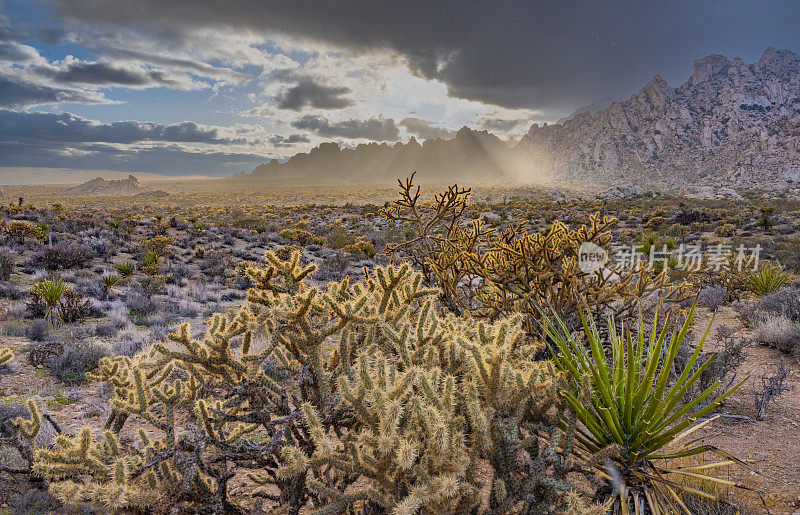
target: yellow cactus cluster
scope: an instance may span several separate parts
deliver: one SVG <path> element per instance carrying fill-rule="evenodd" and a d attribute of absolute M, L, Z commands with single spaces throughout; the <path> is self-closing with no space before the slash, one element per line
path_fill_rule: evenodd
<path fill-rule="evenodd" d="M 397 513 L 460 513 L 486 502 L 476 470 L 479 462 L 487 462 L 495 475 L 488 501 L 497 509 L 535 508 L 556 498 L 559 483 L 570 470 L 569 446 L 559 444 L 556 428 L 565 410 L 556 393 L 566 378 L 547 361 L 536 361 L 543 346 L 523 336 L 520 316 L 487 322 L 440 312 L 436 306 L 437 290 L 423 287 L 423 276 L 406 265 L 366 271 L 362 282 L 336 281 L 321 289 L 308 281 L 316 266 L 301 264 L 297 251 L 287 262 L 268 252 L 265 266 L 247 268 L 253 285 L 246 305 L 228 315 L 216 314 L 208 320 L 204 337 L 197 339 L 188 324 L 140 356 L 104 358 L 90 378 L 105 382 L 111 394 L 111 414 L 104 434 L 95 436 L 86 428 L 73 438 L 58 436 L 54 448 L 37 450 L 33 469 L 51 482 L 51 491 L 68 506 L 87 502 L 108 509 L 155 509 L 167 503 L 190 510 L 205 506 L 233 512 L 249 502 L 274 502 L 294 513 L 309 503 L 329 514 L 367 507 Z M 246 498 L 229 498 L 227 482 L 240 472 L 256 485 Z M 117 436 L 126 423 L 139 425 L 139 445 L 123 445 Z M 35 439 L 35 416 L 20 424 Z M 536 434 L 549 427 L 550 441 L 546 446 Z"/>
<path fill-rule="evenodd" d="M 664 300 L 673 302 L 686 299 L 686 285 L 672 287 L 667 270 L 657 274 L 643 263 L 625 269 L 610 266 L 592 271 L 583 271 L 579 265 L 579 252 L 583 244 L 591 244 L 608 251 L 613 238 L 610 229 L 617 220 L 597 213 L 589 215 L 589 223 L 575 229 L 557 220 L 540 232 L 527 232 L 524 221 L 499 232 L 480 218 L 471 221 L 465 217 L 471 191 L 453 186 L 434 196 L 432 204 L 421 201 L 419 186 L 413 187 L 413 176 L 404 183 L 400 181 L 400 195 L 393 205 L 383 210 L 384 216 L 392 222 L 405 224 L 413 229 L 414 236 L 401 243 L 388 246 L 387 251 L 400 257 L 409 258 L 425 273 L 426 282 L 440 288 L 442 304 L 457 314 L 471 314 L 492 318 L 518 313 L 528 314 L 527 327 L 541 308 L 551 308 L 564 315 L 576 314 L 574 308 L 583 302 L 594 310 L 601 311 L 615 303 L 615 315 L 629 314 L 642 298 L 652 293 L 661 291 Z"/>
<path fill-rule="evenodd" d="M 38 225 L 32 222 L 21 220 L 0 220 L 0 229 L 10 237 L 19 242 L 23 242 L 27 239 L 40 239 L 44 237 L 43 229 Z"/>

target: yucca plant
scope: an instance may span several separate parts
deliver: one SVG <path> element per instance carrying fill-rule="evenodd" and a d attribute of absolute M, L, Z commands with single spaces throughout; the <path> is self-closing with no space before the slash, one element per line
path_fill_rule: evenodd
<path fill-rule="evenodd" d="M 126 278 L 133 274 L 135 268 L 135 264 L 130 261 L 128 261 L 114 265 L 116 269 L 123 278 Z"/>
<path fill-rule="evenodd" d="M 157 263 L 159 256 L 156 250 L 150 250 L 143 256 L 142 261 L 142 265 L 145 267 L 150 266 Z"/>
<path fill-rule="evenodd" d="M 762 296 L 773 292 L 777 290 L 786 283 L 790 276 L 789 272 L 784 270 L 778 265 L 767 262 L 757 271 L 751 272 L 746 281 L 746 288 L 757 296 Z"/>
<path fill-rule="evenodd" d="M 104 273 L 101 279 L 105 289 L 105 295 L 107 300 L 110 296 L 111 290 L 115 285 L 119 283 L 120 279 L 120 276 L 112 273 Z"/>
<path fill-rule="evenodd" d="M 106 288 L 111 288 L 116 285 L 119 281 L 119 275 L 107 273 L 102 276 L 102 281 Z"/>
<path fill-rule="evenodd" d="M 651 330 L 647 330 L 640 314 L 637 332 L 623 325 L 618 332 L 613 321 L 609 320 L 608 344 L 611 356 L 607 359 L 602 340 L 592 315 L 579 308 L 588 348 L 571 334 L 562 320 L 554 314 L 555 324 L 545 317 L 545 326 L 556 367 L 571 374 L 570 388 L 562 394 L 581 423 L 576 432 L 575 453 L 591 465 L 608 486 L 601 493 L 601 502 L 614 498 L 614 513 L 640 513 L 645 503 L 653 513 L 689 513 L 681 497 L 695 495 L 720 501 L 714 495 L 692 488 L 679 478 L 701 479 L 733 486 L 731 482 L 708 475 L 713 469 L 739 462 L 712 446 L 685 438 L 714 419 L 696 422 L 713 412 L 723 400 L 739 388 L 744 381 L 713 398 L 720 385 L 718 381 L 693 399 L 687 399 L 687 394 L 713 360 L 709 359 L 696 366 L 711 325 L 706 330 L 685 367 L 671 386 L 669 380 L 675 365 L 675 358 L 691 325 L 695 310 L 693 305 L 680 331 L 669 331 L 669 319 L 659 330 L 657 316 Z M 701 455 L 710 452 L 726 457 L 723 461 L 692 467 L 678 465 L 675 459 Z"/>
<path fill-rule="evenodd" d="M 54 278 L 41 281 L 36 283 L 31 290 L 31 294 L 37 297 L 44 303 L 45 309 L 45 320 L 52 326 L 56 326 L 60 320 L 60 302 L 67 289 L 65 284 L 60 278 Z"/>

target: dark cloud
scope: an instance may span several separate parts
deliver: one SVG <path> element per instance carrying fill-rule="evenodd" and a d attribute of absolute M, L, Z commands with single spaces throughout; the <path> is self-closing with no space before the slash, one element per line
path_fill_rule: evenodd
<path fill-rule="evenodd" d="M 7 16 L 0 11 L 0 42 L 13 42 L 22 40 L 26 35 L 26 33 L 17 27 L 12 26 Z M 0 2 L 0 9 L 2 9 L 2 2 Z"/>
<path fill-rule="evenodd" d="M 46 77 L 60 84 L 84 84 L 96 86 L 154 87 L 159 86 L 177 87 L 187 85 L 187 80 L 182 77 L 177 77 L 160 70 L 148 70 L 137 68 L 125 68 L 104 61 L 89 62 L 76 60 L 68 63 L 62 67 L 48 65 L 35 68 L 34 72 L 41 76 Z"/>
<path fill-rule="evenodd" d="M 309 130 L 323 137 L 338 137 L 354 139 L 365 139 L 373 141 L 396 141 L 399 137 L 399 128 L 392 118 L 376 117 L 365 120 L 355 119 L 348 119 L 332 123 L 324 117 L 312 115 L 306 115 L 294 121 L 291 125 L 298 129 Z"/>
<path fill-rule="evenodd" d="M 0 166 L 12 166 L 66 168 L 84 170 L 111 170 L 132 173 L 150 172 L 176 176 L 190 174 L 198 174 L 216 176 L 225 176 L 244 171 L 248 172 L 266 160 L 263 156 L 255 154 L 212 151 L 208 152 L 197 152 L 184 149 L 176 145 L 166 145 L 150 147 L 119 148 L 109 144 L 79 144 L 67 146 L 46 142 L 36 142 L 12 143 L 0 141 Z"/>
<path fill-rule="evenodd" d="M 276 135 L 272 136 L 274 137 L 269 138 L 269 142 L 276 147 L 284 148 L 293 146 L 298 143 L 310 143 L 310 138 L 304 135 L 300 134 L 292 134 L 288 136 Z"/>
<path fill-rule="evenodd" d="M 291 2 L 271 2 L 269 6 L 250 0 L 211 0 L 200 3 L 190 0 L 116 2 L 110 9 L 106 0 L 53 0 L 61 16 L 76 24 L 92 24 L 99 30 L 112 30 L 115 26 L 144 32 L 164 43 L 189 47 L 201 29 L 216 28 L 262 34 L 283 34 L 314 40 L 354 51 L 389 49 L 405 56 L 411 70 L 422 77 L 444 81 L 451 95 L 509 107 L 523 107 L 561 114 L 605 96 L 632 92 L 658 72 L 673 84 L 687 79 L 693 60 L 715 52 L 755 60 L 767 46 L 800 50 L 800 31 L 796 30 L 800 13 L 800 2 L 789 0 L 754 2 L 747 0 L 616 1 L 574 0 L 475 2 L 414 0 L 387 2 L 295 0 Z"/>
<path fill-rule="evenodd" d="M 13 108 L 25 108 L 38 105 L 62 103 L 101 104 L 110 102 L 101 94 L 96 92 L 59 88 L 46 85 L 36 84 L 26 81 L 0 75 L 0 107 Z"/>
<path fill-rule="evenodd" d="M 122 60 L 129 60 L 181 70 L 187 71 L 199 76 L 215 78 L 222 78 L 240 80 L 245 80 L 250 76 L 224 67 L 216 67 L 206 63 L 189 59 L 172 57 L 122 48 L 115 48 L 103 46 L 98 50 L 104 57 Z"/>
<path fill-rule="evenodd" d="M 349 87 L 341 86 L 327 86 L 316 82 L 310 78 L 305 78 L 275 98 L 278 108 L 299 111 L 307 107 L 322 109 L 343 109 L 356 104 L 353 100 L 343 96 L 353 92 Z"/>
<path fill-rule="evenodd" d="M 499 132 L 503 133 L 511 131 L 520 127 L 521 126 L 526 126 L 530 124 L 530 120 L 526 118 L 509 119 L 499 118 L 491 116 L 485 116 L 478 121 L 478 125 L 483 129 L 493 132 Z"/>
<path fill-rule="evenodd" d="M 244 143 L 244 140 L 234 140 L 219 137 L 217 129 L 205 127 L 189 121 L 171 125 L 158 124 L 153 122 L 121 121 L 110 123 L 101 123 L 68 113 L 55 114 L 49 113 L 30 113 L 0 110 L 0 141 L 18 141 L 33 140 L 64 143 L 85 142 L 99 142 L 125 144 L 149 141 L 182 142 L 220 144 Z"/>
<path fill-rule="evenodd" d="M 423 140 L 439 138 L 446 139 L 451 138 L 455 135 L 455 131 L 445 128 L 436 126 L 432 122 L 417 118 L 409 117 L 400 121 L 398 125 L 405 128 L 407 132 L 413 134 Z"/>

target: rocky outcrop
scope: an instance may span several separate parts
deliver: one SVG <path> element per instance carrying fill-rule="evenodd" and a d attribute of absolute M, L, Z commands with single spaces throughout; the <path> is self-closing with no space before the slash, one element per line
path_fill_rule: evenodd
<path fill-rule="evenodd" d="M 151 194 L 156 192 L 141 185 L 133 175 L 129 175 L 127 179 L 119 180 L 106 180 L 100 177 L 91 180 L 62 192 L 63 195 L 82 196 L 109 196 L 130 195 Z"/>
<path fill-rule="evenodd" d="M 783 188 L 800 181 L 800 57 L 792 51 L 769 48 L 757 63 L 748 64 L 738 57 L 731 61 L 719 54 L 695 61 L 693 75 L 682 85 L 673 89 L 659 75 L 626 101 L 614 103 L 594 114 L 581 113 L 559 125 L 533 125 L 514 150 L 523 177 L 533 180 L 573 183 L 577 181 L 611 185 L 631 184 L 673 189 L 688 186 Z"/>
<path fill-rule="evenodd" d="M 284 163 L 274 160 L 258 167 L 251 173 L 238 177 L 248 179 L 291 179 L 299 181 L 380 183 L 393 182 L 416 171 L 418 180 L 433 182 L 469 181 L 474 182 L 512 181 L 516 179 L 510 161 L 511 145 L 486 131 L 477 131 L 464 127 L 451 139 L 430 139 L 420 143 L 413 136 L 409 142 L 390 145 L 386 143 L 375 143 L 361 144 L 354 148 L 341 148 L 335 143 L 323 143 L 309 152 L 297 154 Z"/>

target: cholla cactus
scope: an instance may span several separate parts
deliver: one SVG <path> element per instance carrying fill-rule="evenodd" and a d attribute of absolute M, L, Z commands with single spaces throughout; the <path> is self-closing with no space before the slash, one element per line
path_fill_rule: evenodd
<path fill-rule="evenodd" d="M 400 183 L 400 196 L 392 206 L 382 211 L 387 220 L 412 225 L 415 235 L 404 242 L 387 246 L 387 252 L 409 256 L 426 274 L 426 283 L 439 287 L 442 304 L 456 314 L 468 313 L 493 318 L 521 312 L 528 314 L 527 327 L 530 333 L 539 308 L 547 306 L 578 321 L 575 306 L 582 302 L 598 311 L 614 304 L 615 315 L 630 314 L 641 298 L 660 290 L 664 291 L 663 300 L 672 303 L 686 298 L 686 286 L 672 287 L 667 271 L 656 273 L 644 264 L 627 269 L 584 271 L 579 265 L 579 252 L 583 243 L 607 250 L 612 240 L 611 228 L 617 220 L 597 213 L 590 215 L 588 223 L 575 230 L 557 220 L 542 232 L 527 232 L 523 223 L 511 226 L 500 233 L 480 219 L 469 222 L 463 218 L 471 190 L 452 186 L 434 197 L 432 204 L 424 204 L 420 199 L 420 187 L 413 188 L 412 178 Z"/>
<path fill-rule="evenodd" d="M 23 244 L 26 238 L 39 239 L 45 237 L 41 227 L 31 222 L 19 220 L 11 220 L 9 221 L 2 221 L 2 230 L 12 238 Z"/>
<path fill-rule="evenodd" d="M 0 350 L 0 365 L 2 365 L 6 363 L 12 359 L 13 357 L 13 353 L 10 348 L 3 348 L 1 349 Z"/>
<path fill-rule="evenodd" d="M 555 393 L 564 378 L 549 363 L 534 360 L 543 348 L 522 337 L 520 318 L 485 323 L 438 312 L 434 302 L 438 290 L 423 288 L 422 276 L 407 265 L 375 269 L 356 284 L 346 279 L 318 289 L 307 281 L 315 266 L 301 266 L 297 251 L 287 262 L 268 252 L 265 267 L 251 267 L 246 271 L 254 284 L 246 304 L 233 313 L 209 318 L 204 338 L 194 338 L 188 323 L 143 356 L 104 358 L 89 377 L 106 382 L 111 394 L 112 410 L 105 433 L 96 439 L 85 430 L 75 438 L 60 437 L 54 449 L 38 452 L 34 470 L 54 481 L 50 487 L 65 503 L 92 502 L 114 509 L 157 509 L 161 502 L 193 511 L 201 507 L 213 512 L 237 512 L 244 499 L 229 499 L 227 482 L 240 472 L 261 486 L 250 493 L 259 502 L 268 499 L 294 514 L 310 503 L 324 512 L 337 513 L 362 507 L 370 511 L 459 513 L 479 506 L 481 489 L 491 489 L 490 501 L 496 510 L 543 510 L 556 503 L 561 479 L 570 470 L 568 442 L 559 442 L 557 426 L 563 412 Z M 133 422 L 156 429 L 158 437 L 140 431 L 141 446 L 127 448 L 114 435 Z M 479 462 L 488 463 L 494 473 L 493 485 L 483 485 L 475 475 Z M 547 448 L 540 444 L 539 433 L 549 431 Z"/>

